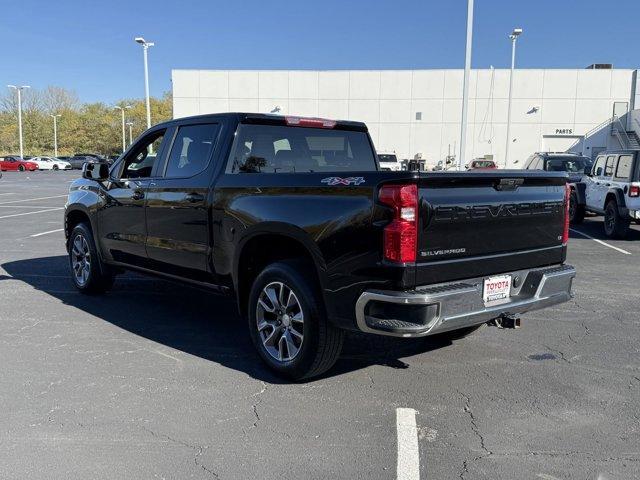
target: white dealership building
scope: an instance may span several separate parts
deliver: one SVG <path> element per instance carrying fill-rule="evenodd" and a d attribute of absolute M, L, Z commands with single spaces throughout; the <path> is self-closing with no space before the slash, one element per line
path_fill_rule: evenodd
<path fill-rule="evenodd" d="M 324 71 L 184 70 L 172 70 L 174 117 L 230 111 L 273 113 L 365 121 L 378 152 L 396 152 L 399 158 L 423 157 L 430 166 L 459 150 L 463 83 L 463 70 L 430 70 Z M 519 69 L 514 72 L 509 167 L 520 167 L 533 151 L 575 151 L 591 156 L 604 149 L 634 146 L 640 131 L 640 116 L 631 110 L 640 107 L 640 87 L 637 80 L 639 70 L 623 69 Z M 505 155 L 510 71 L 503 69 L 471 70 L 467 138 L 467 160 L 491 155 L 501 168 L 505 165 Z"/>

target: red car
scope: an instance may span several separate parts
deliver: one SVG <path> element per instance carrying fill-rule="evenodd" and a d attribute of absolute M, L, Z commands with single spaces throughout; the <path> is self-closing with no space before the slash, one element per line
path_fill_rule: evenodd
<path fill-rule="evenodd" d="M 497 167 L 496 163 L 494 161 L 490 160 L 473 160 L 471 163 L 466 166 L 467 170 L 471 170 L 480 169 L 482 170 L 487 169 L 496 169 Z"/>
<path fill-rule="evenodd" d="M 24 170 L 33 171 L 38 170 L 38 165 L 35 163 L 21 158 L 16 156 L 6 156 L 4 157 L 0 157 L 0 171 L 26 171 Z"/>

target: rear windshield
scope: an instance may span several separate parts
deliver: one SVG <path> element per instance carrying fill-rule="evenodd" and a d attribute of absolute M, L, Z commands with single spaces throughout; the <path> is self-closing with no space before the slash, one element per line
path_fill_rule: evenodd
<path fill-rule="evenodd" d="M 376 162 L 366 132 L 311 128 L 242 124 L 239 127 L 227 170 L 230 173 L 294 173 L 356 171 L 376 171 Z"/>
<path fill-rule="evenodd" d="M 494 166 L 494 162 L 492 161 L 474 161 L 472 164 L 474 168 L 490 168 Z"/>
<path fill-rule="evenodd" d="M 379 162 L 392 163 L 397 163 L 397 157 L 396 155 L 388 154 L 378 154 L 378 156 Z"/>
<path fill-rule="evenodd" d="M 590 167 L 592 164 L 591 160 L 587 157 L 561 157 L 547 160 L 545 170 L 550 171 L 559 171 L 580 173 L 584 172 L 585 167 Z"/>

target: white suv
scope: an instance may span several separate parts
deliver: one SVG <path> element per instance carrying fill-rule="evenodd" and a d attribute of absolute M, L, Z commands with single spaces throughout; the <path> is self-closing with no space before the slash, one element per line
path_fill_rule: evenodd
<path fill-rule="evenodd" d="M 598 156 L 589 175 L 585 175 L 581 181 L 571 185 L 570 219 L 574 223 L 582 223 L 586 211 L 604 215 L 604 231 L 607 236 L 613 238 L 623 238 L 627 234 L 631 220 L 640 221 L 640 163 L 638 150 L 625 150 L 627 151 L 604 152 Z"/>

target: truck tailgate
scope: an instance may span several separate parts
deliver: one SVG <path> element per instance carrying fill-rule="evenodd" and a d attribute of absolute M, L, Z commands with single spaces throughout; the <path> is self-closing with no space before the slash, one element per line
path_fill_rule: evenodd
<path fill-rule="evenodd" d="M 562 242 L 565 217 L 565 191 L 566 175 L 562 173 L 502 170 L 498 172 L 480 172 L 425 174 L 418 180 L 420 209 L 416 278 L 416 286 L 560 263 L 564 261 L 566 249 Z"/>

